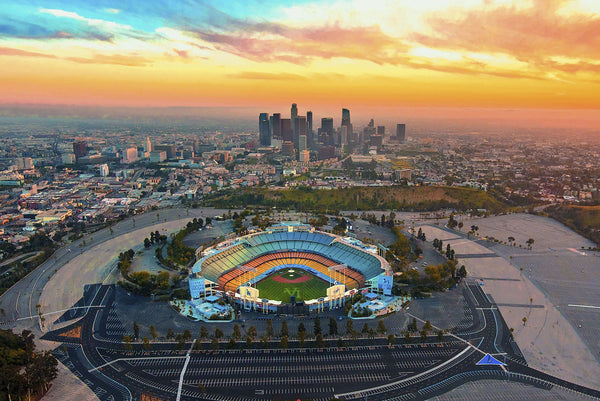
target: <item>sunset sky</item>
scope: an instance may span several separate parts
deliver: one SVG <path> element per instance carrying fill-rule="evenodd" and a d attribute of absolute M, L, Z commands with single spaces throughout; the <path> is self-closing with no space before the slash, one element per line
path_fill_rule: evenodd
<path fill-rule="evenodd" d="M 295 102 L 317 106 L 382 107 L 454 107 L 600 109 L 600 0 L 553 0 L 515 1 L 475 0 L 434 1 L 430 0 L 264 1 L 121 0 L 67 1 L 48 0 L 39 2 L 5 1 L 0 10 L 0 104 L 65 104 L 126 106 L 270 106 Z"/>

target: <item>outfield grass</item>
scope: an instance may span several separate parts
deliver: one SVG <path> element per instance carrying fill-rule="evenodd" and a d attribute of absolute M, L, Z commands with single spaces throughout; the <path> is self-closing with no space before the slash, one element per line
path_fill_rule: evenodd
<path fill-rule="evenodd" d="M 294 273 L 288 273 L 287 269 L 279 272 L 257 283 L 256 287 L 259 291 L 259 297 L 286 302 L 290 302 L 290 295 L 296 295 L 296 301 L 301 301 L 313 299 L 326 296 L 326 290 L 329 286 L 329 283 L 324 281 L 309 273 L 298 268 L 294 268 Z M 299 283 L 283 283 L 272 280 L 272 277 L 279 276 L 288 279 L 295 279 L 302 275 L 306 275 L 310 276 L 310 280 Z"/>

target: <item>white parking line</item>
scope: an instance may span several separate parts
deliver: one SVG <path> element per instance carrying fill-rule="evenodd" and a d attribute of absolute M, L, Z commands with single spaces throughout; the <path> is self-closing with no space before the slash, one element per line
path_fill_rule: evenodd
<path fill-rule="evenodd" d="M 568 304 L 569 307 L 587 308 L 592 309 L 600 309 L 600 306 L 582 305 L 572 304 Z"/>

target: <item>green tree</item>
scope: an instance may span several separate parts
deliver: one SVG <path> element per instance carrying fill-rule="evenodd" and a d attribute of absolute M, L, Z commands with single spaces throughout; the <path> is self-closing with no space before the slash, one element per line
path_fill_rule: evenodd
<path fill-rule="evenodd" d="M 197 386 L 198 390 L 202 393 L 206 393 L 206 389 L 205 385 L 201 382 L 199 382 Z"/>
<path fill-rule="evenodd" d="M 420 335 L 421 340 L 422 342 L 426 342 L 427 338 L 427 331 L 425 330 L 421 330 Z"/>
<path fill-rule="evenodd" d="M 149 341 L 148 337 L 143 337 L 142 342 L 143 340 L 143 349 L 145 350 L 149 350 L 151 349 L 151 345 Z"/>
<path fill-rule="evenodd" d="M 407 329 L 409 332 L 414 333 L 418 331 L 417 322 L 416 318 L 413 317 L 412 322 L 408 324 Z"/>
<path fill-rule="evenodd" d="M 383 320 L 379 320 L 377 329 L 377 333 L 381 335 L 385 334 L 387 332 L 387 328 L 386 328 L 384 323 Z"/>
<path fill-rule="evenodd" d="M 438 330 L 437 334 L 438 342 L 443 342 L 444 340 L 444 331 L 442 330 Z"/>
<path fill-rule="evenodd" d="M 298 326 L 298 334 L 302 333 L 302 332 L 306 333 L 306 329 L 303 323 L 304 322 L 300 322 Z"/>
<path fill-rule="evenodd" d="M 314 320 L 314 324 L 313 332 L 315 336 L 315 337 L 321 334 L 323 334 L 322 333 L 319 316 L 318 318 L 318 315 Z"/>
<path fill-rule="evenodd" d="M 280 342 L 280 348 L 283 349 L 287 349 L 288 347 L 288 337 L 286 336 L 282 336 Z"/>
<path fill-rule="evenodd" d="M 393 346 L 395 342 L 395 338 L 394 334 L 389 334 L 388 337 L 388 345 Z"/>
<path fill-rule="evenodd" d="M 410 330 L 409 332 L 408 330 L 404 332 L 404 338 L 406 343 L 411 343 L 411 335 Z"/>
<path fill-rule="evenodd" d="M 133 322 L 134 339 L 138 339 L 139 337 L 139 327 L 136 321 Z"/>
<path fill-rule="evenodd" d="M 282 322 L 281 326 L 280 337 L 286 337 L 286 341 L 289 334 L 288 325 L 287 321 L 284 319 Z"/>
<path fill-rule="evenodd" d="M 204 326 L 201 326 L 200 329 L 199 335 L 201 339 L 206 339 L 208 337 L 209 333 L 208 329 Z"/>
<path fill-rule="evenodd" d="M 123 340 L 124 348 L 129 351 L 133 349 L 131 336 L 126 335 L 124 337 L 123 335 Z"/>
<path fill-rule="evenodd" d="M 228 344 L 228 348 L 230 349 L 234 349 L 237 348 L 237 343 L 235 338 L 231 338 Z"/>
<path fill-rule="evenodd" d="M 369 327 L 367 323 L 364 323 L 363 327 L 361 331 L 362 334 L 364 335 L 368 334 L 369 330 Z"/>
<path fill-rule="evenodd" d="M 353 321 L 352 319 L 348 319 L 346 323 L 346 331 L 345 329 L 346 336 L 351 336 L 354 331 L 353 325 Z"/>
<path fill-rule="evenodd" d="M 219 348 L 219 340 L 217 338 L 213 338 L 211 342 L 211 349 L 216 350 L 220 349 Z"/>
<path fill-rule="evenodd" d="M 254 326 L 250 326 L 248 330 L 247 331 L 247 335 L 254 340 L 257 336 L 257 330 Z"/>
<path fill-rule="evenodd" d="M 233 329 L 232 336 L 230 336 L 236 340 L 240 338 L 241 338 L 241 333 L 240 326 L 237 324 L 236 323 L 233 327 Z"/>
<path fill-rule="evenodd" d="M 190 331 L 191 330 L 185 329 L 183 335 L 184 340 L 187 341 L 191 340 L 192 336 L 192 335 Z"/>
<path fill-rule="evenodd" d="M 323 348 L 325 345 L 322 335 L 320 333 L 316 335 L 315 344 L 317 348 Z"/>
<path fill-rule="evenodd" d="M 150 330 L 150 334 L 153 340 L 156 340 L 158 336 L 156 329 L 154 325 L 150 325 L 149 330 Z"/>
<path fill-rule="evenodd" d="M 273 337 L 274 333 L 273 327 L 271 319 L 268 319 L 266 323 L 266 335 L 269 339 Z"/>
<path fill-rule="evenodd" d="M 219 328 L 215 328 L 214 335 L 215 338 L 220 339 L 224 336 L 224 333 Z"/>
<path fill-rule="evenodd" d="M 300 332 L 299 332 L 298 336 L 299 342 L 300 347 L 304 347 L 305 344 L 306 332 L 304 331 Z"/>
<path fill-rule="evenodd" d="M 329 320 L 329 335 L 332 336 L 336 335 L 338 334 L 337 323 L 334 317 L 330 317 Z"/>
<path fill-rule="evenodd" d="M 166 334 L 167 339 L 172 340 L 175 336 L 175 335 L 172 329 L 170 327 L 167 331 L 167 336 Z"/>

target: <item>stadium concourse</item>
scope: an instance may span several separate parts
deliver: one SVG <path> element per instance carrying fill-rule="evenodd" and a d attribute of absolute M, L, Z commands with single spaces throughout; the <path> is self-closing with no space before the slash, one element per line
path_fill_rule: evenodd
<path fill-rule="evenodd" d="M 295 313 L 302 314 L 330 309 L 344 305 L 346 299 L 357 293 L 360 289 L 391 295 L 392 275 L 391 268 L 385 259 L 379 255 L 380 249 L 351 237 L 344 237 L 318 231 L 314 227 L 298 222 L 282 222 L 268 228 L 264 231 L 226 240 L 212 247 L 197 250 L 198 261 L 194 264 L 189 281 L 192 300 L 216 294 L 228 297 L 244 308 L 276 313 Z"/>

